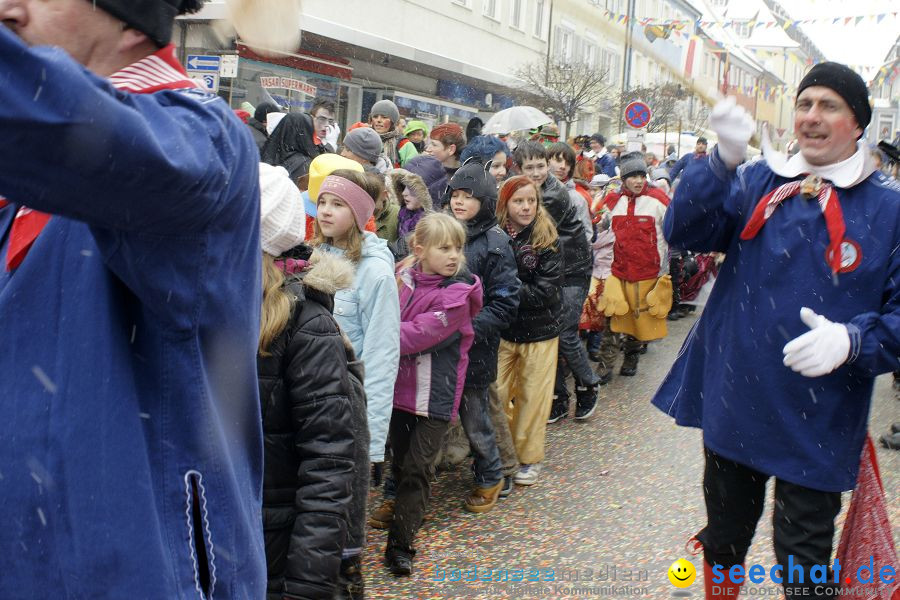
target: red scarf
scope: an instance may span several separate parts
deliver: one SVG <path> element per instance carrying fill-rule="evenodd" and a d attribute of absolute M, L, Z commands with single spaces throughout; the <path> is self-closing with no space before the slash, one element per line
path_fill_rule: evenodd
<path fill-rule="evenodd" d="M 196 82 L 188 78 L 185 71 L 176 58 L 174 45 L 170 44 L 156 52 L 126 67 L 110 76 L 110 83 L 119 90 L 139 94 L 147 94 L 166 89 L 180 89 L 200 87 Z M 51 217 L 51 215 L 21 205 L 12 224 L 6 258 L 6 270 L 10 271 L 18 267 Z M 0 208 L 9 203 L 0 197 Z"/>
<path fill-rule="evenodd" d="M 836 273 L 841 269 L 841 245 L 846 229 L 837 193 L 831 184 L 824 184 L 816 189 L 819 206 L 824 216 L 829 237 L 828 256 L 830 268 Z M 740 239 L 747 240 L 754 238 L 774 212 L 778 205 L 783 201 L 794 196 L 800 191 L 805 181 L 794 181 L 782 185 L 765 195 L 758 203 L 745 227 L 740 235 Z"/>

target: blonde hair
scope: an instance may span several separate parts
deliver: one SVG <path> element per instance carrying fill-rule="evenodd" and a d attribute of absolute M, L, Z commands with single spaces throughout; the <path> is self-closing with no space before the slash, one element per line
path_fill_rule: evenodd
<path fill-rule="evenodd" d="M 350 262 L 357 263 L 361 258 L 364 235 L 354 223 L 348 233 L 347 242 L 347 246 L 345 250 L 345 256 Z M 317 219 L 314 222 L 314 234 L 312 240 L 308 243 L 313 246 L 319 246 L 323 244 L 334 245 L 334 239 L 326 236 L 320 230 Z"/>
<path fill-rule="evenodd" d="M 409 244 L 410 248 L 414 249 L 419 246 L 426 250 L 448 244 L 455 245 L 461 249 L 465 247 L 466 237 L 466 231 L 456 218 L 443 213 L 428 213 L 420 219 L 410 237 Z M 412 253 L 400 262 L 400 268 L 406 268 L 412 266 L 418 262 L 418 258 Z M 457 275 L 465 263 L 464 253 L 460 258 Z"/>
<path fill-rule="evenodd" d="M 274 257 L 266 253 L 262 253 L 262 287 L 263 295 L 261 307 L 261 315 L 259 341 L 259 353 L 263 356 L 269 356 L 268 347 L 287 326 L 295 299 L 285 291 L 284 286 L 285 279 L 283 271 L 276 266 Z"/>
<path fill-rule="evenodd" d="M 372 197 L 375 203 L 384 188 L 383 184 L 379 187 L 377 179 L 368 177 L 367 174 L 347 169 L 337 169 L 330 175 L 341 177 L 360 187 Z M 347 240 L 347 247 L 345 251 L 345 257 L 353 263 L 359 262 L 362 255 L 362 248 L 365 234 L 355 224 L 349 229 Z M 326 237 L 320 230 L 317 219 L 314 219 L 314 235 L 309 244 L 313 246 L 324 244 L 334 245 L 333 238 Z"/>
<path fill-rule="evenodd" d="M 527 186 L 531 186 L 535 192 L 537 200 L 537 207 L 534 225 L 530 238 L 531 244 L 535 251 L 549 249 L 556 251 L 556 243 L 559 237 L 554 222 L 543 205 L 541 192 L 540 188 L 536 185 L 526 176 L 516 176 L 506 181 L 499 191 L 496 215 L 499 225 L 505 229 L 508 222 L 508 202 L 517 191 Z"/>

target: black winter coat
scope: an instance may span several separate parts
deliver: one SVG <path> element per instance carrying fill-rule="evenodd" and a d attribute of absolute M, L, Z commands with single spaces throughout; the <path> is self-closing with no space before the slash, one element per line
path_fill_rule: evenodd
<path fill-rule="evenodd" d="M 548 176 L 542 187 L 542 203 L 555 221 L 563 255 L 564 285 L 582 285 L 589 281 L 592 268 L 592 259 L 591 250 L 586 237 L 583 226 L 571 201 L 567 187 L 552 175 Z"/>
<path fill-rule="evenodd" d="M 285 116 L 276 127 L 260 151 L 261 161 L 276 166 L 283 166 L 288 172 L 292 181 L 296 182 L 297 178 L 307 174 L 309 170 L 309 165 L 314 158 L 325 152 L 325 146 L 316 144 L 313 138 L 314 132 L 314 124 L 311 116 L 304 113 L 293 113 Z"/>
<path fill-rule="evenodd" d="M 332 316 L 333 296 L 294 280 L 287 290 L 297 297 L 288 326 L 270 345 L 270 356 L 259 356 L 257 361 L 264 439 L 263 523 L 268 576 L 267 597 L 271 600 L 286 598 L 323 599 L 333 597 L 347 531 L 347 514 L 354 474 L 354 441 L 345 346 L 337 324 Z"/>
<path fill-rule="evenodd" d="M 486 201 L 477 215 L 467 225 L 467 240 L 465 250 L 467 269 L 482 279 L 483 293 L 483 307 L 473 321 L 475 340 L 469 352 L 469 364 L 466 377 L 465 388 L 483 388 L 494 382 L 497 374 L 497 362 L 500 333 L 512 323 L 517 313 L 521 283 L 518 278 L 517 265 L 511 239 L 498 225 L 493 215 L 493 202 Z"/>
<path fill-rule="evenodd" d="M 549 340 L 559 335 L 561 308 L 561 287 L 563 283 L 563 259 L 558 240 L 553 247 L 536 252 L 532 249 L 530 238 L 534 225 L 533 223 L 518 234 L 512 241 L 518 269 L 518 277 L 521 282 L 518 311 L 516 319 L 507 330 L 500 331 L 502 339 L 516 343 L 525 343 Z"/>
<path fill-rule="evenodd" d="M 265 124 L 261 123 L 251 116 L 247 124 L 251 131 L 254 140 L 260 152 L 264 146 L 268 139 L 268 134 L 266 130 Z"/>

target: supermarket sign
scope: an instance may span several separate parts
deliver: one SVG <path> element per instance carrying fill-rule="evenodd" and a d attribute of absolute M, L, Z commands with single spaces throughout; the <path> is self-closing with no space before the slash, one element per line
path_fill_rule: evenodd
<path fill-rule="evenodd" d="M 316 95 L 317 91 L 316 87 L 305 82 L 291 78 L 283 77 L 260 77 L 260 83 L 263 88 L 270 89 L 276 88 L 297 91 L 312 97 Z"/>

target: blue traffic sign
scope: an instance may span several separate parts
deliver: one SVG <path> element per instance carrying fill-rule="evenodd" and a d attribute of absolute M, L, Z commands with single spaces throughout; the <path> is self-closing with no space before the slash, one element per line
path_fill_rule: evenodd
<path fill-rule="evenodd" d="M 628 104 L 625 109 L 625 121 L 631 127 L 639 129 L 645 127 L 649 122 L 651 118 L 651 112 L 649 106 L 643 102 L 635 101 Z"/>
<path fill-rule="evenodd" d="M 220 57 L 213 55 L 188 55 L 186 62 L 186 69 L 193 71 L 219 71 L 220 65 Z"/>

